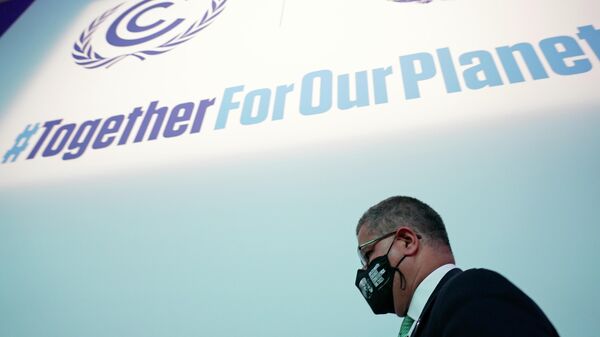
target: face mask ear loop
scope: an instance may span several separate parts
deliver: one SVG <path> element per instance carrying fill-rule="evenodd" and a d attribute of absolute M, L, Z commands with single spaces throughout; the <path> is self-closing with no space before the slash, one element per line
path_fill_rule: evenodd
<path fill-rule="evenodd" d="M 404 290 L 406 289 L 406 280 L 403 274 L 398 268 L 399 264 L 408 256 L 404 255 L 396 265 L 394 269 L 399 273 L 400 277 L 400 281 L 401 289 Z"/>
<path fill-rule="evenodd" d="M 406 289 L 406 280 L 403 274 L 398 268 L 399 264 L 408 256 L 404 255 L 396 265 L 394 268 L 396 272 L 398 272 L 400 276 L 400 281 L 401 289 L 404 290 Z M 386 254 L 386 256 L 389 255 L 389 251 L 390 252 L 393 245 L 396 240 L 396 238 L 394 238 L 394 239 L 391 245 L 390 245 Z"/>
<path fill-rule="evenodd" d="M 394 239 L 390 245 L 387 252 L 386 251 L 386 256 L 388 255 L 391 250 L 392 247 L 396 240 L 395 236 Z"/>

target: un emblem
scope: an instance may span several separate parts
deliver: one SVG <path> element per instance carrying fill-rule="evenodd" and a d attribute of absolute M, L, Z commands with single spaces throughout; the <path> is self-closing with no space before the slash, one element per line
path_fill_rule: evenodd
<path fill-rule="evenodd" d="M 106 11 L 90 23 L 83 31 L 73 45 L 72 56 L 77 64 L 89 69 L 103 67 L 107 68 L 128 57 L 144 60 L 148 57 L 165 53 L 186 42 L 212 23 L 225 8 L 227 0 L 212 0 L 180 1 L 176 2 L 156 0 L 144 0 L 122 3 Z"/>

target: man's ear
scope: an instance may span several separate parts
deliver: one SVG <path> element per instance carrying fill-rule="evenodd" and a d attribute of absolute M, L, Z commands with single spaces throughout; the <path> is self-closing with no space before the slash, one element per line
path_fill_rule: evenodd
<path fill-rule="evenodd" d="M 408 227 L 399 227 L 394 238 L 402 242 L 402 248 L 404 252 L 404 255 L 409 256 L 415 255 L 418 251 L 420 247 L 420 243 L 418 235 L 415 231 Z"/>

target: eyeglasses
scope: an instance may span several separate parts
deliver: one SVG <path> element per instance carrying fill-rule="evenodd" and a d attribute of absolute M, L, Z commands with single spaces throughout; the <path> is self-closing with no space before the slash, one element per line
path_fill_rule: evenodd
<path fill-rule="evenodd" d="M 396 230 L 392 231 L 379 237 L 368 241 L 363 243 L 358 246 L 357 251 L 361 262 L 364 268 L 368 265 L 369 260 L 367 256 L 362 253 L 362 249 L 367 246 L 375 244 L 379 241 L 389 237 L 395 234 Z"/>
<path fill-rule="evenodd" d="M 379 241 L 396 234 L 397 230 L 393 230 L 395 231 L 390 232 L 379 237 L 360 244 L 357 249 L 358 254 L 363 267 L 367 267 L 369 260 L 369 259 L 366 255 L 362 253 L 362 249 L 367 246 L 375 244 Z M 422 239 L 422 236 L 416 232 L 416 236 L 418 240 Z"/>

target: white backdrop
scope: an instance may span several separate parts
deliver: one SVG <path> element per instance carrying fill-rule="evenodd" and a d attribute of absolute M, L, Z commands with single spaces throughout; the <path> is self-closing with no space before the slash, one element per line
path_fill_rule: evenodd
<path fill-rule="evenodd" d="M 54 4 L 39 0 L 0 40 L 3 67 L 28 68 L 2 87 L 18 85 L 14 95 L 0 104 L 0 156 L 23 145 L 24 137 L 14 143 L 28 125 L 40 125 L 14 163 L 12 154 L 0 167 L 0 262 L 6 272 L 0 279 L 0 314 L 8 319 L 0 325 L 0 336 L 206 335 L 395 335 L 400 324 L 396 317 L 374 317 L 353 285 L 356 266 L 354 226 L 364 209 L 393 194 L 414 195 L 433 206 L 445 219 L 460 266 L 497 269 L 533 297 L 564 336 L 592 336 L 600 327 L 593 317 L 598 297 L 592 289 L 597 282 L 595 239 L 599 233 L 594 209 L 600 200 L 598 172 L 598 36 L 600 8 L 596 1 L 434 1 L 426 4 L 357 0 L 216 1 L 175 1 L 170 7 L 163 1 L 130 1 L 99 19 L 122 1 L 94 1 L 52 14 L 64 25 L 59 29 L 46 19 Z M 517 56 L 524 81 L 516 82 L 497 51 L 516 44 L 533 51 L 528 62 L 539 59 L 541 71 Z M 112 46 L 105 36 L 114 22 L 117 35 L 127 41 L 157 33 L 179 18 L 183 23 L 154 39 L 127 47 Z M 150 121 L 144 137 L 134 140 L 152 103 L 167 110 L 155 140 L 148 140 L 155 120 Z M 33 27 L 49 41 L 37 62 L 29 61 L 35 46 L 26 47 L 27 33 Z M 109 66 L 88 69 L 78 63 L 147 50 L 144 61 L 131 55 Z M 209 25 L 186 40 L 184 28 L 202 21 L 204 13 L 215 16 Z M 202 101 L 209 102 L 199 132 L 191 132 Z M 123 145 L 118 144 L 136 107 L 140 113 Z M 96 124 L 83 154 L 73 141 L 81 127 L 80 142 Z M 409 99 L 409 84 L 418 84 L 420 97 Z M 44 123 L 59 120 L 43 142 Z M 182 41 L 171 49 L 163 46 L 171 37 Z M 344 93 L 357 104 L 344 106 Z M 468 88 L 486 81 L 493 86 Z M 109 145 L 92 148 L 95 141 Z"/>

